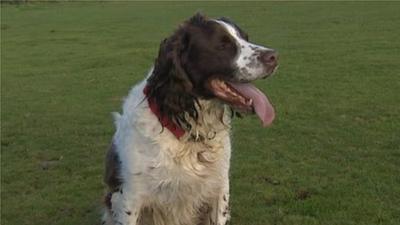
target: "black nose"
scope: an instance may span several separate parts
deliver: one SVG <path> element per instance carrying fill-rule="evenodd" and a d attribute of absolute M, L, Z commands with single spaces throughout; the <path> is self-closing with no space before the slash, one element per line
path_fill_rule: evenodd
<path fill-rule="evenodd" d="M 259 60 L 264 64 L 269 65 L 273 65 L 277 64 L 278 56 L 277 52 L 273 50 L 267 50 L 260 53 Z"/>

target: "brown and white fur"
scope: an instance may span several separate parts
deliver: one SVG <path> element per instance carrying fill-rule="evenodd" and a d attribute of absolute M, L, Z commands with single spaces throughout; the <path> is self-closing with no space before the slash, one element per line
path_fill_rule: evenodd
<path fill-rule="evenodd" d="M 228 98 L 218 97 L 209 80 L 229 80 L 239 82 L 246 82 L 264 77 L 272 73 L 276 68 L 276 53 L 271 49 L 250 43 L 246 34 L 233 23 L 226 19 L 210 19 L 198 14 L 182 24 L 173 35 L 162 42 L 157 60 L 144 81 L 132 88 L 123 105 L 122 114 L 115 113 L 116 132 L 107 156 L 105 182 L 109 188 L 109 194 L 105 197 L 106 207 L 102 224 L 112 225 L 225 225 L 229 219 L 229 172 L 231 151 L 230 134 L 230 122 L 238 103 Z M 162 114 L 184 129 L 186 133 L 178 139 L 171 131 L 161 125 L 157 116 L 150 110 L 147 98 L 153 98 L 160 108 Z M 149 94 L 145 95 L 143 91 L 145 87 L 149 88 Z"/>

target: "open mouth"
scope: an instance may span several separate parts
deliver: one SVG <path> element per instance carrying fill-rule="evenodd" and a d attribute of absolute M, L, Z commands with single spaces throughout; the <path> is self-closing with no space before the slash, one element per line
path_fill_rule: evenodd
<path fill-rule="evenodd" d="M 275 118 L 275 113 L 274 109 L 272 105 L 265 94 L 263 93 L 252 84 L 250 83 L 237 83 L 225 81 L 216 78 L 210 80 L 209 83 L 211 91 L 220 99 L 227 103 L 236 109 L 247 112 L 255 112 L 261 121 L 263 126 L 269 126 Z"/>

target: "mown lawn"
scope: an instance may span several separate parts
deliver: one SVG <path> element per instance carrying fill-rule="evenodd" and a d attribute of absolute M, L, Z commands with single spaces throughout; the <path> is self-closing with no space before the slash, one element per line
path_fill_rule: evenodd
<path fill-rule="evenodd" d="M 254 116 L 235 121 L 231 178 L 232 198 L 232 225 L 296 225 L 319 224 L 323 225 L 400 224 L 400 28 L 400 3 L 392 2 L 205 2 L 154 2 L 150 3 L 130 2 L 114 2 L 94 3 L 75 2 L 1 6 L 1 185 L 1 225 L 93 225 L 98 223 L 104 187 L 102 183 L 103 158 L 113 132 L 113 127 L 110 112 L 120 110 L 121 100 L 127 93 L 131 85 L 141 79 L 154 60 L 159 42 L 170 33 L 183 20 L 197 11 L 202 11 L 211 16 L 229 16 L 250 34 L 250 40 L 279 49 L 280 54 L 280 70 L 272 79 L 259 81 L 257 85 L 266 91 L 276 106 L 278 116 L 273 126 L 267 129 L 262 128 Z"/>

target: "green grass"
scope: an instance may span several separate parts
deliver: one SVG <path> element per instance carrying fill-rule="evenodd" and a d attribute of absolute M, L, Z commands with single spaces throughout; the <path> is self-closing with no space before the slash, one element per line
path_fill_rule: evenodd
<path fill-rule="evenodd" d="M 1 215 L 3 225 L 73 225 L 93 225 L 98 222 L 103 189 L 102 178 L 104 154 L 114 130 L 109 112 L 120 110 L 121 100 L 135 82 L 141 80 L 155 58 L 159 42 L 174 30 L 177 25 L 196 11 L 202 11 L 211 16 L 229 16 L 250 34 L 250 40 L 276 48 L 280 53 L 280 70 L 273 78 L 257 82 L 258 86 L 266 91 L 276 106 L 278 116 L 273 126 L 267 129 L 262 128 L 254 116 L 235 121 L 231 178 L 232 225 L 297 225 L 318 224 L 323 225 L 400 224 L 400 43 L 399 39 L 400 3 L 392 2 L 271 2 L 239 3 L 219 2 L 211 3 L 154 2 L 150 3 L 129 2 L 89 3 L 64 3 L 16 5 L 1 5 L 1 109 L 1 144 L 2 150 L 1 177 Z"/>

